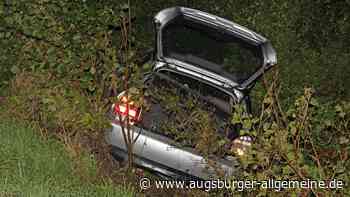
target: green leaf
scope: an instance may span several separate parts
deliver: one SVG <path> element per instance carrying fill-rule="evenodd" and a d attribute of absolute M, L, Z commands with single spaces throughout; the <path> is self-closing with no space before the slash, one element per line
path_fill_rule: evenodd
<path fill-rule="evenodd" d="M 93 66 L 90 68 L 90 72 L 93 76 L 96 72 L 96 70 L 95 66 Z"/>
<path fill-rule="evenodd" d="M 292 172 L 289 166 L 286 166 L 282 168 L 282 170 L 283 174 L 288 175 Z"/>
<path fill-rule="evenodd" d="M 81 39 L 81 36 L 78 34 L 77 34 L 73 36 L 73 40 L 77 41 Z"/>
<path fill-rule="evenodd" d="M 55 47 L 49 47 L 49 49 L 47 51 L 48 54 L 52 54 L 55 50 Z"/>
<path fill-rule="evenodd" d="M 339 143 L 342 144 L 348 144 L 350 140 L 347 138 L 343 136 L 342 135 L 339 139 Z"/>
<path fill-rule="evenodd" d="M 338 112 L 342 112 L 342 109 L 341 104 L 340 106 L 339 104 L 335 106 L 335 111 Z"/>
<path fill-rule="evenodd" d="M 125 3 L 121 5 L 121 8 L 123 11 L 127 11 L 129 9 L 129 5 L 126 3 Z"/>
<path fill-rule="evenodd" d="M 15 65 L 11 67 L 10 71 L 14 74 L 19 73 L 20 69 Z"/>
<path fill-rule="evenodd" d="M 293 152 L 289 152 L 288 154 L 287 152 L 287 156 L 288 160 L 292 161 L 293 160 L 295 159 L 295 154 Z"/>
<path fill-rule="evenodd" d="M 315 106 L 319 106 L 319 102 L 316 100 L 318 99 L 312 98 L 310 102 L 311 105 Z"/>

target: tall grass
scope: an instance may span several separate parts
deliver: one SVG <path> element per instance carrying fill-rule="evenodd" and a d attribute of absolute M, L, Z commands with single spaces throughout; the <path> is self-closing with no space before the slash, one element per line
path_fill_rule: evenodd
<path fill-rule="evenodd" d="M 0 121 L 0 196 L 14 195 L 17 196 L 60 196 L 133 196 L 133 192 L 126 188 L 116 188 L 108 183 L 101 183 L 97 184 L 84 182 L 78 177 L 74 175 L 73 162 L 65 150 L 63 145 L 55 139 L 51 138 L 44 139 L 36 132 L 32 129 L 12 121 Z M 86 164 L 91 172 L 95 171 L 95 164 L 93 159 L 85 155 Z"/>

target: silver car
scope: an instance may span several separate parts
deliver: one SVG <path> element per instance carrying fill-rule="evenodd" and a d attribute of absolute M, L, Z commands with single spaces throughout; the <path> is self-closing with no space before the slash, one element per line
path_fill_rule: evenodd
<path fill-rule="evenodd" d="M 173 7 L 161 11 L 155 16 L 154 21 L 156 32 L 156 45 L 152 72 L 145 77 L 145 87 L 160 87 L 170 83 L 186 91 L 197 93 L 209 103 L 217 108 L 217 117 L 224 119 L 229 117 L 233 105 L 239 103 L 245 106 L 246 111 L 250 114 L 250 106 L 249 91 L 257 80 L 265 72 L 277 63 L 276 53 L 269 41 L 262 36 L 240 25 L 217 16 L 193 9 L 181 7 Z M 135 119 L 132 129 L 137 137 L 133 152 L 135 164 L 164 177 L 179 179 L 200 179 L 205 180 L 218 177 L 218 169 L 220 169 L 220 177 L 233 176 L 239 172 L 239 164 L 234 156 L 227 155 L 223 156 L 202 156 L 194 148 L 178 146 L 175 140 L 159 131 L 159 122 L 168 116 L 162 112 L 162 108 L 157 102 L 153 102 L 151 109 L 147 111 L 140 109 L 129 109 L 129 117 Z M 112 121 L 112 128 L 107 132 L 106 139 L 113 148 L 113 155 L 118 159 L 124 160 L 128 157 L 123 137 L 122 129 L 118 121 Z M 238 131 L 231 126 L 232 130 L 226 137 L 232 141 L 240 137 Z M 114 105 L 113 113 L 120 113 L 126 110 Z M 117 120 L 118 114 L 114 114 Z"/>

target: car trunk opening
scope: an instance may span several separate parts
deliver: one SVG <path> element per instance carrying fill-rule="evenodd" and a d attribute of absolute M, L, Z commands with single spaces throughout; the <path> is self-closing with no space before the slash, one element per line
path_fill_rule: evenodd
<path fill-rule="evenodd" d="M 202 149 L 198 144 L 203 141 L 203 135 L 210 136 L 210 140 L 205 143 L 211 143 L 211 149 L 205 151 L 205 154 L 212 154 L 224 151 L 221 143 L 225 140 L 228 142 L 238 136 L 237 130 L 230 124 L 231 110 L 231 97 L 227 94 L 219 89 L 189 77 L 173 72 L 166 71 L 155 74 L 155 77 L 148 82 L 146 94 L 146 105 L 143 110 L 142 120 L 139 126 L 143 128 L 170 138 L 178 142 L 181 146 Z M 203 153 L 203 149 L 198 151 Z"/>
<path fill-rule="evenodd" d="M 178 60 L 218 74 L 231 80 L 237 83 L 242 83 L 255 73 L 263 64 L 263 60 L 262 51 L 260 46 L 242 40 L 224 29 L 196 21 L 186 19 L 185 17 L 179 16 L 167 24 L 162 28 L 161 40 L 162 48 L 162 54 L 164 58 L 169 58 Z"/>

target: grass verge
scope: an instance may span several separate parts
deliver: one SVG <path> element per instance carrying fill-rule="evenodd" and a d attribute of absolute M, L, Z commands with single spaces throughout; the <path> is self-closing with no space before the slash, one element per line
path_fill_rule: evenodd
<path fill-rule="evenodd" d="M 6 121 L 2 120 L 0 123 L 0 196 L 34 196 L 38 197 L 43 196 L 133 196 L 133 192 L 130 188 L 120 187 L 114 187 L 110 182 L 100 183 L 88 183 L 82 180 L 74 174 L 74 165 L 64 148 L 64 146 L 55 139 L 51 138 L 45 139 L 32 129 L 12 121 Z M 84 160 L 93 175 L 96 166 L 95 161 L 86 154 Z"/>

